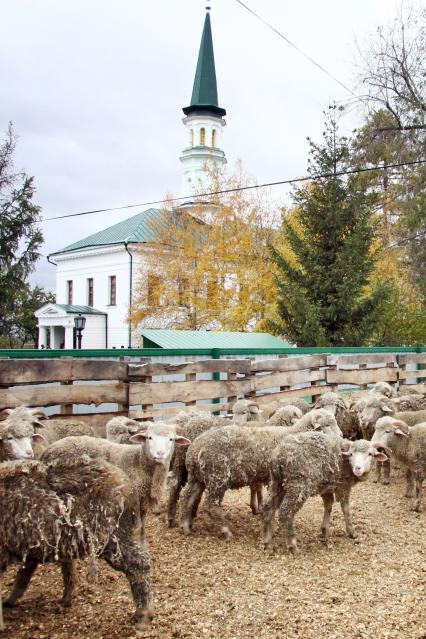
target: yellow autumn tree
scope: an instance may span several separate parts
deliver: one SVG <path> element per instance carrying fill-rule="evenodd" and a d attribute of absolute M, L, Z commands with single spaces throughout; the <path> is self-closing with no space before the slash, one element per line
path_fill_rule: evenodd
<path fill-rule="evenodd" d="M 235 173 L 231 175 L 215 171 L 210 173 L 211 184 L 209 197 L 195 197 L 197 203 L 190 206 L 180 206 L 170 197 L 167 205 L 158 214 L 153 224 L 153 235 L 157 239 L 144 249 L 144 258 L 132 306 L 131 320 L 133 325 L 142 322 L 144 326 L 161 328 L 243 330 L 263 330 L 274 312 L 275 302 L 275 286 L 268 246 L 277 232 L 278 209 L 270 202 L 268 194 L 260 189 L 234 190 L 255 185 L 254 180 L 245 174 L 239 164 Z"/>

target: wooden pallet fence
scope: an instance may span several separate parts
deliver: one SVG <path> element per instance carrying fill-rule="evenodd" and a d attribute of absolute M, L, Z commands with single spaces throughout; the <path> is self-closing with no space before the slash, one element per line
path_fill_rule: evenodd
<path fill-rule="evenodd" d="M 413 389 L 424 390 L 426 379 L 426 353 L 404 353 L 398 355 L 399 381 L 401 386 L 407 386 L 407 380 L 415 379 L 417 383 L 408 385 Z M 406 368 L 410 365 L 414 365 L 418 367 L 415 370 Z"/>
<path fill-rule="evenodd" d="M 360 354 L 338 355 L 332 354 L 327 356 L 326 380 L 336 391 L 341 384 L 356 385 L 366 389 L 368 385 L 383 381 L 393 384 L 398 381 L 398 370 L 396 367 L 396 357 L 394 353 L 379 353 L 365 354 Z"/>

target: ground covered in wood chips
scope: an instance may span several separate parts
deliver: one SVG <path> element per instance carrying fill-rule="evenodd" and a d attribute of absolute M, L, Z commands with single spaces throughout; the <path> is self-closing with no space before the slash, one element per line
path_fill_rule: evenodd
<path fill-rule="evenodd" d="M 235 536 L 230 542 L 220 538 L 202 509 L 195 524 L 193 537 L 186 538 L 176 529 L 168 529 L 162 518 L 150 517 L 146 528 L 153 565 L 152 583 L 155 618 L 149 630 L 135 633 L 130 621 L 132 606 L 125 578 L 100 561 L 100 579 L 96 586 L 86 581 L 87 566 L 81 561 L 79 565 L 80 582 L 73 608 L 63 610 L 59 603 L 62 587 L 59 566 L 41 566 L 20 605 L 5 612 L 6 631 L 3 639 L 135 638 L 160 639 L 244 639 L 248 638 L 317 639 L 426 639 L 426 513 L 418 514 L 410 511 L 408 500 L 403 498 L 403 477 L 397 477 L 389 487 L 367 482 L 356 487 L 352 494 L 352 511 L 359 538 L 356 543 L 345 536 L 342 516 L 339 508 L 334 508 L 332 536 L 327 548 L 320 540 L 318 534 L 322 512 L 322 501 L 318 498 L 310 499 L 294 521 L 302 554 L 295 557 L 288 555 L 278 532 L 275 554 L 268 554 L 261 549 L 259 539 L 259 520 L 248 511 L 248 490 L 228 492 L 223 503 Z M 12 566 L 6 574 L 5 585 L 8 590 L 16 569 Z"/>

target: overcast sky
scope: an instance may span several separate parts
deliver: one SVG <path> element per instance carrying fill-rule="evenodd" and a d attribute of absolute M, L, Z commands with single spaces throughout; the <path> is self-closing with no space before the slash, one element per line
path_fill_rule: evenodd
<path fill-rule="evenodd" d="M 189 105 L 206 5 L 200 0 L 36 0 L 12 0 L 1 2 L 0 35 L 0 66 L 2 93 L 0 104 L 0 132 L 4 132 L 11 119 L 19 138 L 15 165 L 36 177 L 37 201 L 42 207 L 44 217 L 159 199 L 168 191 L 181 196 L 182 171 L 178 157 L 186 142 L 181 107 Z M 227 110 L 223 147 L 231 166 L 240 158 L 246 169 L 262 183 L 306 174 L 307 146 L 306 137 L 321 138 L 324 108 L 331 102 L 351 99 L 351 95 L 245 10 L 236 0 L 211 0 L 211 14 L 220 105 Z M 391 22 L 402 8 L 397 0 L 245 0 L 246 4 L 348 86 L 356 90 L 357 41 L 362 48 L 378 27 Z M 45 255 L 138 212 L 133 209 L 43 223 L 45 242 L 33 281 L 54 289 L 54 267 L 48 264 Z M 360 122 L 361 112 L 351 111 L 343 122 L 348 132 Z M 284 198 L 284 190 L 276 189 L 273 196 Z M 421 7 L 421 1 L 411 0 L 409 5 Z"/>

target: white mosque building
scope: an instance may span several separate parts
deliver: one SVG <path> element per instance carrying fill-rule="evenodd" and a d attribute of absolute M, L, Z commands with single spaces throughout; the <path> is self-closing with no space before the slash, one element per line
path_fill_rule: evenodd
<path fill-rule="evenodd" d="M 155 240 L 155 218 L 164 213 L 157 209 L 150 208 L 114 225 L 82 239 L 49 255 L 49 261 L 56 265 L 56 303 L 46 304 L 35 313 L 38 320 L 39 336 L 39 348 L 66 349 L 77 348 L 74 319 L 80 315 L 86 319 L 82 343 L 83 348 L 105 348 L 136 347 L 140 345 L 140 338 L 136 331 L 126 320 L 132 303 L 132 295 L 144 263 L 142 247 Z M 185 115 L 183 121 L 186 132 L 186 145 L 180 158 L 183 168 L 183 195 L 205 192 L 208 187 L 208 166 L 221 168 L 226 162 L 225 154 L 221 147 L 226 111 L 219 107 L 210 16 L 207 9 L 203 30 L 190 105 L 182 109 Z M 187 201 L 185 211 L 191 205 Z M 146 290 L 149 296 L 148 280 Z"/>

